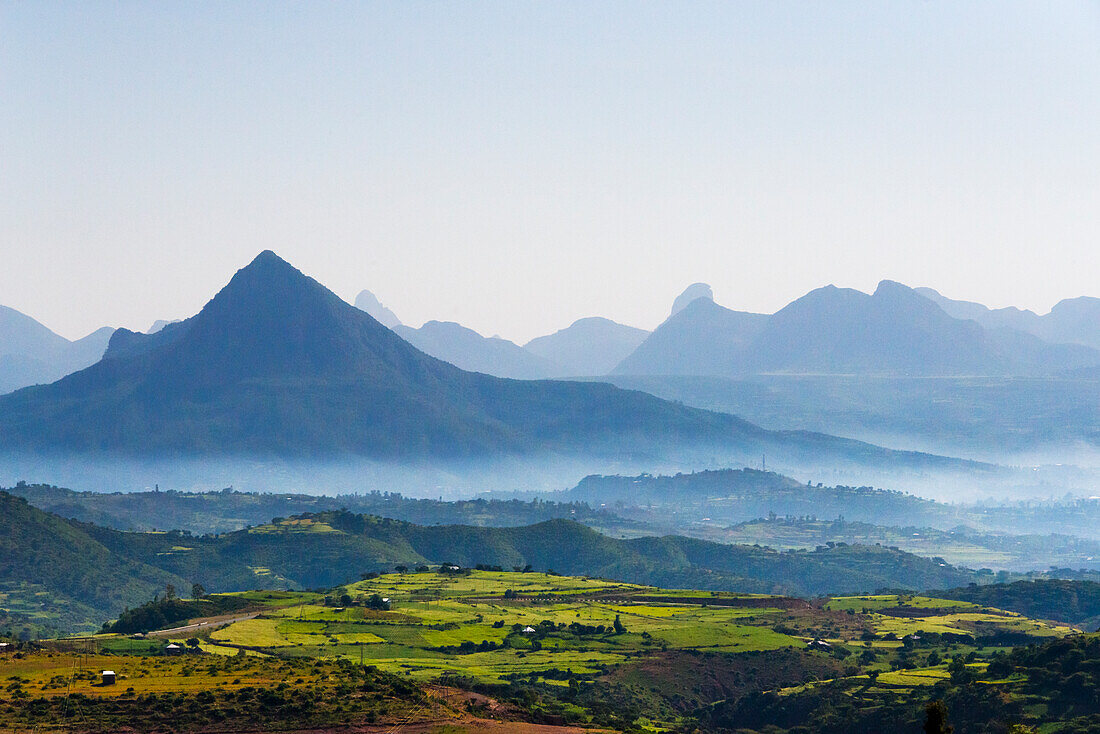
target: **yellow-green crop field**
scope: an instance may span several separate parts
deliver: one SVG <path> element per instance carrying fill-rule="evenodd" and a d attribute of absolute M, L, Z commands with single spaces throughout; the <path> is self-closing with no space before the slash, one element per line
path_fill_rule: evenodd
<path fill-rule="evenodd" d="M 775 597 L 653 588 L 594 579 L 533 573 L 475 571 L 459 574 L 430 572 L 385 574 L 343 587 L 327 596 L 293 592 L 249 592 L 249 599 L 264 606 L 256 618 L 238 621 L 203 634 L 202 650 L 225 655 L 246 654 L 296 658 L 342 659 L 425 680 L 449 672 L 489 682 L 563 671 L 579 676 L 597 676 L 639 656 L 670 650 L 732 653 L 804 647 L 817 636 L 840 648 L 849 646 L 853 653 L 872 648 L 886 655 L 899 653 L 907 636 L 935 634 L 973 635 L 1011 631 L 1045 639 L 1073 633 L 1072 629 L 962 602 L 919 596 L 884 595 L 834 598 L 822 606 Z M 381 602 L 385 609 L 371 609 L 371 597 Z"/>
<path fill-rule="evenodd" d="M 944 660 L 986 646 L 1000 634 L 1023 635 L 1040 641 L 1076 633 L 1074 629 L 967 603 L 910 595 L 847 596 L 816 603 L 774 596 L 661 589 L 594 579 L 535 573 L 478 571 L 449 574 L 430 572 L 384 574 L 328 592 L 256 591 L 239 593 L 244 619 L 192 629 L 174 640 L 184 646 L 192 634 L 191 651 L 178 658 L 157 657 L 167 640 L 97 636 L 88 655 L 39 653 L 20 660 L 0 658 L 0 681 L 11 681 L 28 694 L 46 696 L 73 693 L 100 696 L 178 691 L 231 690 L 247 686 L 312 685 L 323 682 L 312 665 L 363 664 L 419 682 L 452 675 L 481 682 L 536 681 L 561 686 L 577 680 L 609 679 L 617 671 L 658 656 L 769 652 L 790 648 L 801 655 L 812 640 L 827 640 L 813 654 L 835 658 L 832 674 L 857 679 L 877 670 L 878 678 L 868 689 L 891 691 L 933 684 L 948 675 Z M 119 675 L 116 686 L 98 686 L 98 672 L 109 668 Z M 297 672 L 288 680 L 286 665 Z"/>

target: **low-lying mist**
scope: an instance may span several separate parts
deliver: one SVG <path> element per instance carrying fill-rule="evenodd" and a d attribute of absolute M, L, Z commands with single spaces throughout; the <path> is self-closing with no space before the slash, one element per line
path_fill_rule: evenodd
<path fill-rule="evenodd" d="M 546 494 L 570 489 L 587 475 L 675 474 L 714 469 L 763 468 L 804 482 L 887 488 L 945 502 L 964 503 L 976 502 L 997 503 L 1031 499 L 1045 500 L 1100 495 L 1100 470 L 1064 465 L 1005 467 L 959 463 L 944 469 L 899 466 L 891 467 L 824 461 L 789 460 L 782 456 L 737 454 L 702 448 L 667 458 L 650 455 L 550 455 L 440 461 L 379 462 L 355 458 L 327 459 L 297 459 L 245 457 L 189 457 L 141 459 L 114 456 L 17 454 L 0 455 L 0 487 L 22 482 L 51 484 L 84 491 L 123 492 L 151 490 L 210 491 L 231 487 L 240 491 L 336 495 L 377 491 L 399 492 L 405 496 L 462 499 L 488 492 Z"/>

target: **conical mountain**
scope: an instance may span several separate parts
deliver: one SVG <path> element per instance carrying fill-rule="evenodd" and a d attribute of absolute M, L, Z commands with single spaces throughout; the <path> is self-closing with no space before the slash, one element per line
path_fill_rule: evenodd
<path fill-rule="evenodd" d="M 588 452 L 600 446 L 641 448 L 701 441 L 720 443 L 763 437 L 768 433 L 735 418 L 678 406 L 647 395 L 598 384 L 513 381 L 467 372 L 422 353 L 367 314 L 350 305 L 270 252 L 264 252 L 240 272 L 195 316 L 151 335 L 119 331 L 101 362 L 50 385 L 25 389 L 0 399 L 0 449 L 97 451 L 138 455 L 211 454 L 408 456 L 439 457 L 584 448 Z"/>

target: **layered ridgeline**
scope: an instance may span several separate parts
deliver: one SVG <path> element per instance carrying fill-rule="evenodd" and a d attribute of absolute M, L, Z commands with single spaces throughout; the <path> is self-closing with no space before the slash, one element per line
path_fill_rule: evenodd
<path fill-rule="evenodd" d="M 816 289 L 771 315 L 733 311 L 715 304 L 706 294 L 693 300 L 658 327 L 638 349 L 615 368 L 615 375 L 670 375 L 737 376 L 762 373 L 950 376 L 961 375 L 1052 375 L 1100 364 L 1100 351 L 1089 346 L 1083 337 L 1075 344 L 1051 343 L 1016 327 L 985 328 L 974 320 L 956 318 L 929 297 L 896 282 L 883 281 L 873 294 L 829 286 Z"/>
<path fill-rule="evenodd" d="M 124 532 L 59 518 L 30 506 L 21 499 L 1 492 L 0 538 L 6 539 L 0 573 L 5 608 L 40 614 L 62 612 L 55 625 L 73 627 L 80 616 L 89 624 L 111 617 L 170 582 L 182 590 L 197 582 L 210 592 L 252 588 L 301 588 L 328 587 L 356 580 L 361 573 L 429 563 L 486 564 L 508 568 L 529 566 L 575 575 L 590 575 L 669 587 L 808 595 L 889 588 L 943 588 L 964 585 L 975 577 L 970 571 L 888 548 L 876 546 L 838 546 L 809 551 L 780 552 L 753 546 L 734 546 L 675 536 L 616 540 L 572 521 L 556 520 L 520 527 L 426 526 L 340 511 L 302 515 L 219 536 L 195 536 L 180 532 L 142 533 Z M 28 608 L 34 598 L 41 609 Z"/>
<path fill-rule="evenodd" d="M 119 330 L 101 362 L 51 385 L 23 390 L 0 400 L 0 412 L 5 416 L 0 449 L 115 451 L 132 454 L 275 453 L 287 455 L 458 456 L 559 449 L 604 444 L 660 445 L 706 441 L 716 444 L 767 440 L 766 432 L 734 418 L 677 406 L 646 395 L 601 385 L 555 382 L 520 382 L 469 373 L 420 352 L 364 312 L 354 308 L 268 251 L 244 268 L 195 316 L 150 335 Z"/>
<path fill-rule="evenodd" d="M 230 455 L 302 457 L 441 458 L 522 455 L 550 452 L 627 457 L 677 454 L 683 452 L 770 451 L 794 461 L 815 459 L 948 468 L 964 466 L 926 455 L 900 453 L 819 434 L 768 431 L 734 417 L 681 406 L 645 394 L 593 383 L 507 380 L 465 371 L 422 353 L 366 313 L 350 305 L 273 254 L 265 251 L 244 269 L 195 316 L 149 335 L 118 330 L 101 362 L 50 385 L 25 389 L 0 398 L 0 450 L 11 452 L 93 452 L 143 457 Z"/>
<path fill-rule="evenodd" d="M 616 524 L 615 515 L 579 502 L 526 501 L 483 498 L 447 501 L 431 498 L 405 497 L 399 493 L 374 491 L 363 494 L 322 495 L 281 492 L 241 492 L 230 489 L 210 492 L 155 491 L 112 493 L 72 490 L 54 486 L 21 482 L 5 491 L 25 499 L 33 506 L 64 517 L 120 530 L 151 531 L 172 528 L 197 534 L 224 533 L 268 522 L 271 518 L 344 509 L 357 513 L 372 514 L 426 525 L 457 524 L 484 526 L 516 526 L 563 518 L 605 528 Z"/>
<path fill-rule="evenodd" d="M 71 341 L 55 333 L 34 319 L 8 307 L 0 306 L 0 395 L 28 385 L 50 383 L 72 372 L 93 364 L 102 357 L 113 329 L 104 327 L 76 341 Z"/>
<path fill-rule="evenodd" d="M 128 493 L 79 492 L 52 486 L 21 483 L 7 490 L 41 509 L 64 517 L 120 530 L 150 531 L 171 528 L 199 534 L 228 532 L 268 522 L 270 518 L 338 510 L 382 516 L 421 525 L 522 526 L 554 519 L 570 519 L 617 538 L 677 534 L 727 544 L 758 544 L 777 549 L 812 549 L 825 544 L 883 545 L 927 557 L 941 557 L 952 564 L 984 569 L 983 577 L 1004 579 L 1015 573 L 1039 573 L 1057 567 L 1059 577 L 1074 578 L 1076 569 L 1096 568 L 1100 547 L 1095 531 L 1100 515 L 1100 500 L 1000 506 L 943 504 L 900 492 L 865 487 L 806 485 L 774 473 L 746 469 L 683 474 L 676 476 L 588 477 L 572 490 L 537 496 L 502 495 L 452 501 L 405 497 L 398 493 L 376 491 L 333 496 L 290 493 L 152 491 Z"/>
<path fill-rule="evenodd" d="M 947 298 L 932 288 L 916 288 L 917 292 L 938 304 L 946 312 L 956 318 L 974 320 L 987 328 L 996 329 L 1007 328 L 1027 332 L 1052 343 L 1072 343 L 1085 345 L 1100 349 L 1100 297 L 1082 297 L 1065 299 L 1056 304 L 1049 313 L 1041 315 L 1029 310 L 1012 307 L 993 309 L 978 303 Z"/>

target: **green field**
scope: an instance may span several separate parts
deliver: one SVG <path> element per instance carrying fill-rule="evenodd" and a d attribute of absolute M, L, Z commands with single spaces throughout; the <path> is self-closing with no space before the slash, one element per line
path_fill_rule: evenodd
<path fill-rule="evenodd" d="M 948 680 L 947 660 L 965 657 L 979 680 L 992 656 L 1024 641 L 1042 642 L 1077 634 L 1072 628 L 974 604 L 916 595 L 843 596 L 816 602 L 775 596 L 675 590 L 532 572 L 463 571 L 459 573 L 423 572 L 385 574 L 324 592 L 242 591 L 237 620 L 194 628 L 172 640 L 191 649 L 180 659 L 161 658 L 166 640 L 100 635 L 85 641 L 57 641 L 46 646 L 59 652 L 18 661 L 0 658 L 0 677 L 20 683 L 18 689 L 31 696 L 52 696 L 64 679 L 66 691 L 95 696 L 188 693 L 280 685 L 277 672 L 284 662 L 302 673 L 282 682 L 314 688 L 325 684 L 314 665 L 333 665 L 392 674 L 418 685 L 491 686 L 507 691 L 531 711 L 586 725 L 645 721 L 645 727 L 679 726 L 687 710 L 741 693 L 773 689 L 785 696 L 813 696 L 821 685 L 853 685 L 865 701 L 918 690 Z M 117 670 L 119 686 L 97 687 L 93 673 L 98 668 Z M 600 702 L 609 696 L 619 701 L 613 711 Z M 615 718 L 618 709 L 630 713 L 622 722 Z"/>
<path fill-rule="evenodd" d="M 431 572 L 385 574 L 337 589 L 328 595 L 292 592 L 248 593 L 249 600 L 265 605 L 258 618 L 239 621 L 203 634 L 203 650 L 223 654 L 247 653 L 292 658 L 342 659 L 421 679 L 432 679 L 447 671 L 489 683 L 524 678 L 550 680 L 566 669 L 573 677 L 596 678 L 636 658 L 676 650 L 717 653 L 802 649 L 814 638 L 827 639 L 842 656 L 872 648 L 884 655 L 904 654 L 902 638 L 931 634 L 984 635 L 1016 631 L 1042 640 L 1069 634 L 1074 630 L 962 602 L 918 596 L 887 595 L 833 598 L 818 609 L 778 597 L 663 589 L 584 578 L 535 573 L 476 571 L 453 575 Z M 388 610 L 371 609 L 366 605 L 372 596 L 388 599 Z"/>

